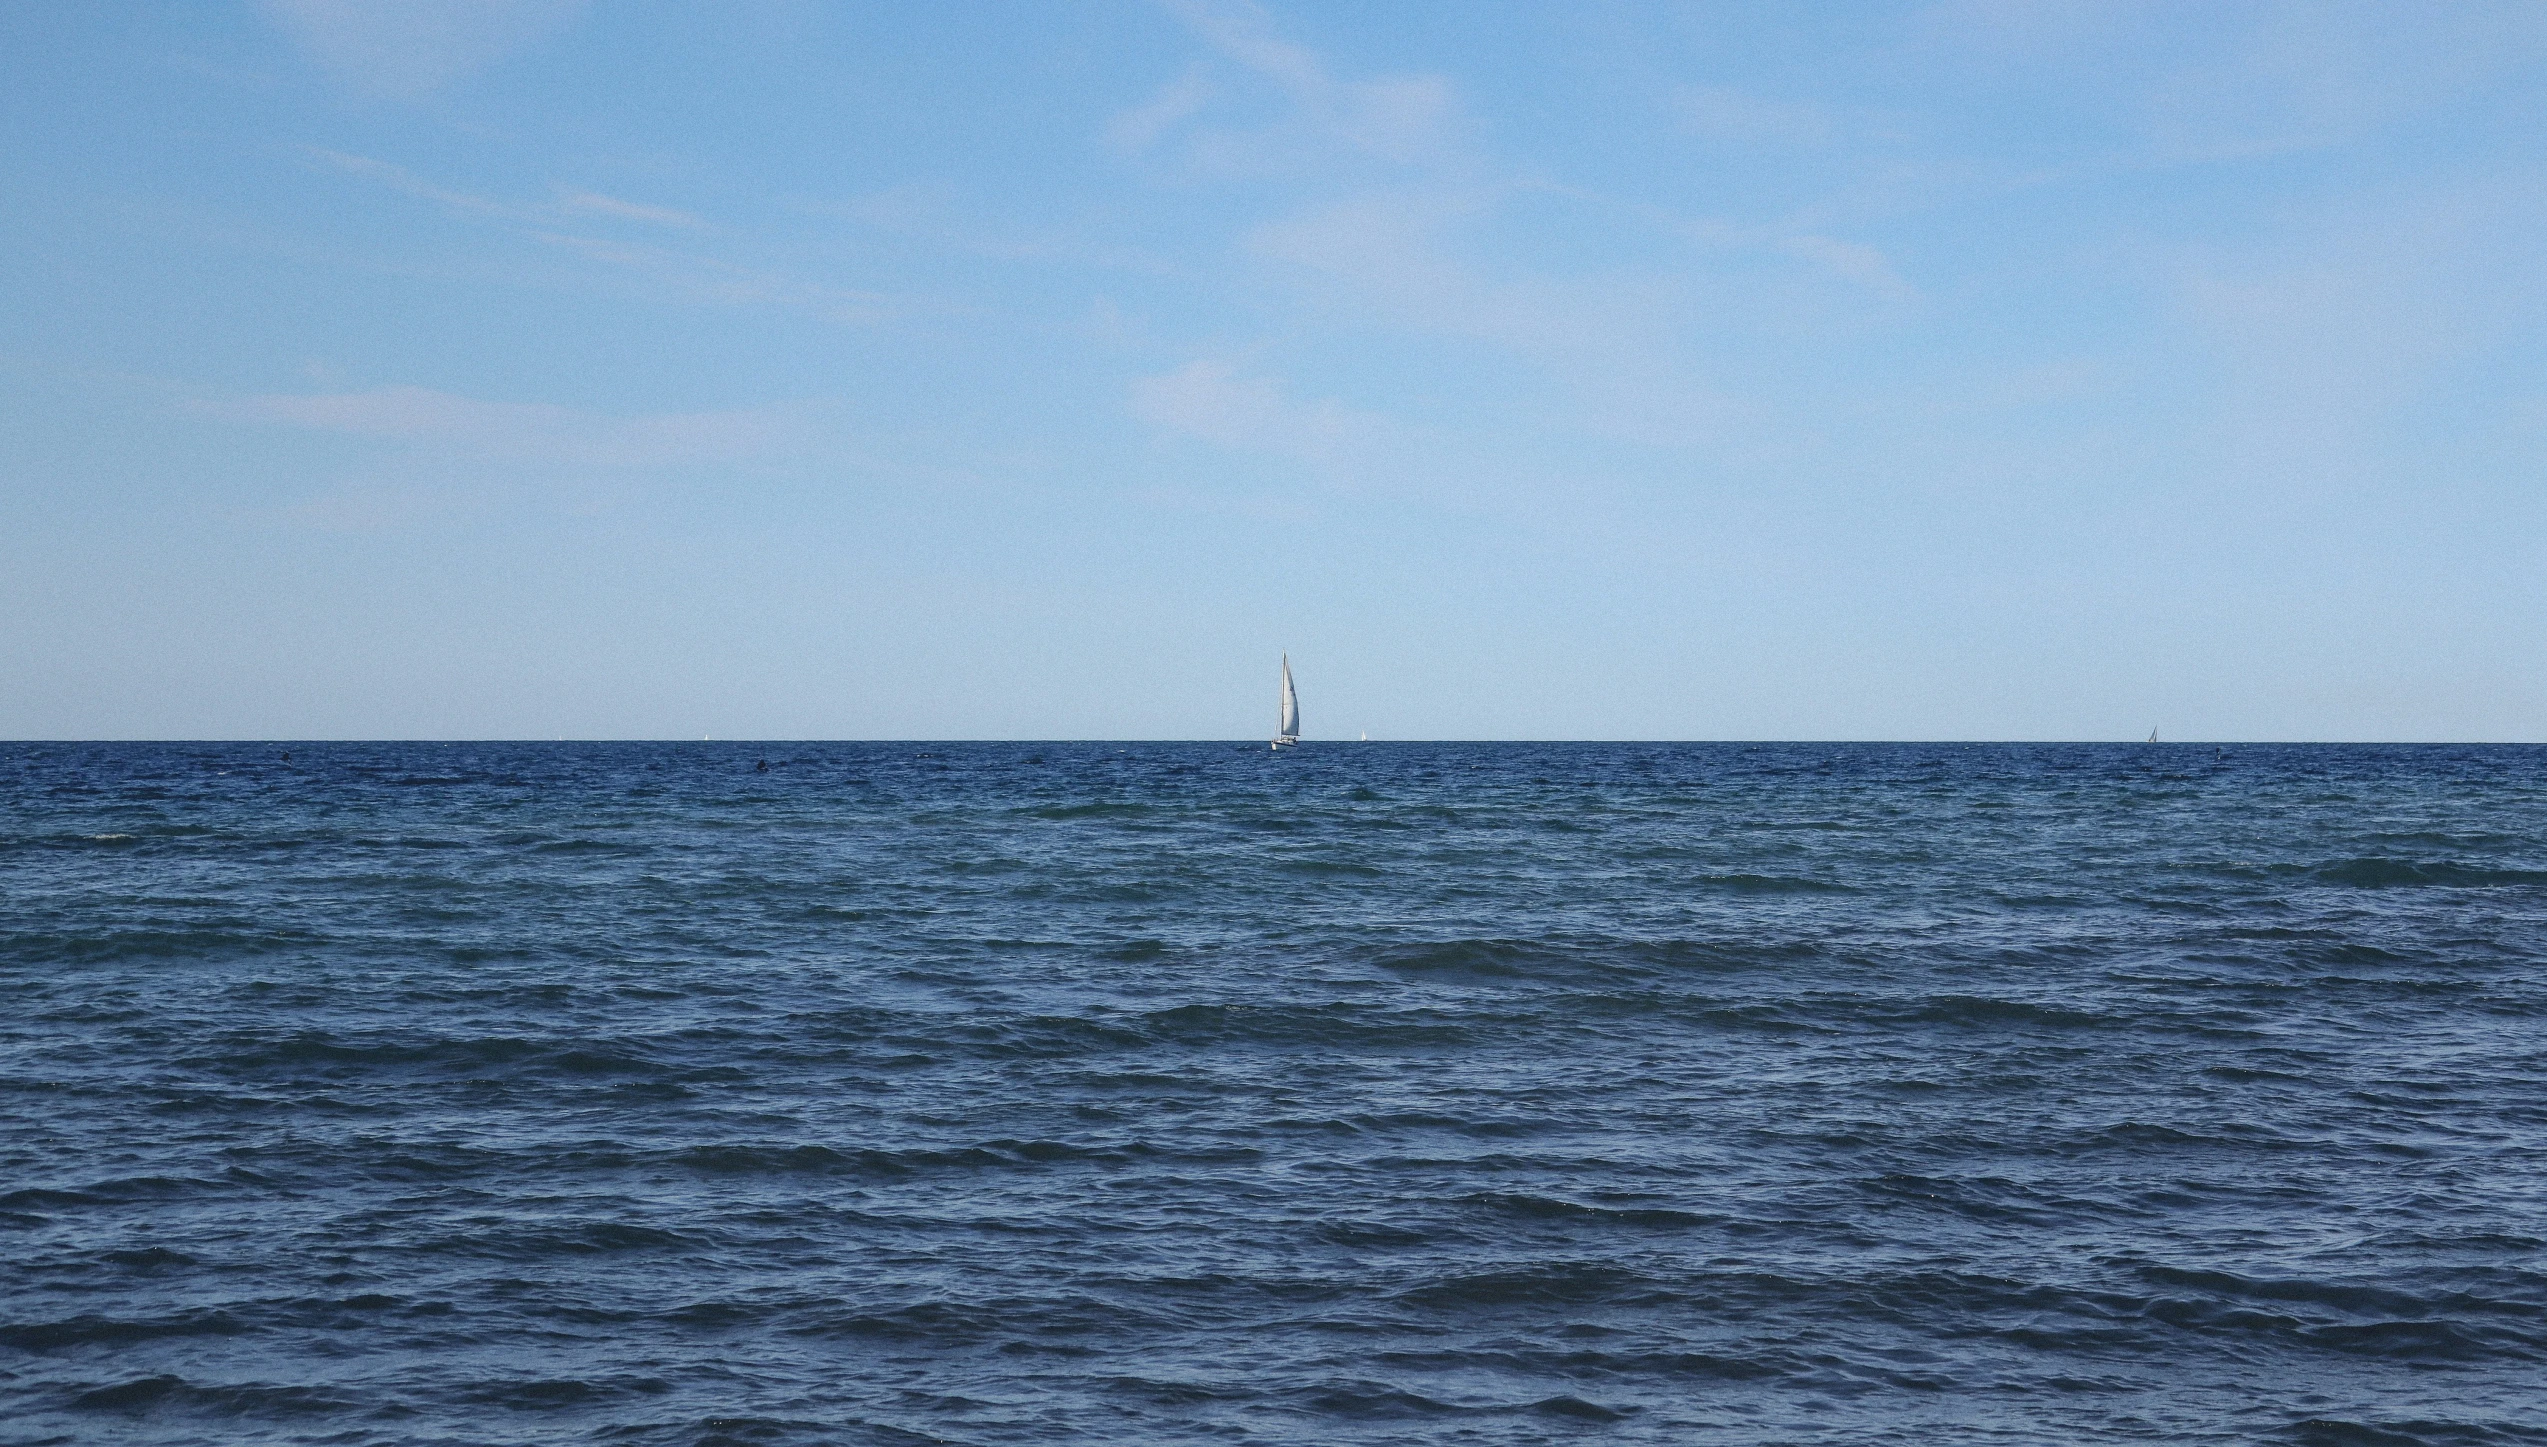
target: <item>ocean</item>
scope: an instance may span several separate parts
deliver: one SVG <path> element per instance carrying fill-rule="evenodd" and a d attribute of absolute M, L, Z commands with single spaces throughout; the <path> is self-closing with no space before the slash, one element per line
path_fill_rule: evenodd
<path fill-rule="evenodd" d="M 2547 748 L 2452 746 L 1312 743 L 1279 755 L 1250 744 L 9 744 L 0 754 L 0 1443 L 2547 1443 Z"/>

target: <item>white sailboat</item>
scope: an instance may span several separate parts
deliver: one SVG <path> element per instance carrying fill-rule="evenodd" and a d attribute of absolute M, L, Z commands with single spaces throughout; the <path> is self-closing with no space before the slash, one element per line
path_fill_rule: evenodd
<path fill-rule="evenodd" d="M 1299 743 L 1299 715 L 1297 698 L 1286 654 L 1282 658 L 1278 733 L 1272 741 L 1272 748 L 1276 750 Z"/>
<path fill-rule="evenodd" d="M 2146 742 L 2150 744 L 2155 744 L 2159 742 L 2158 730 L 2154 726 Z"/>

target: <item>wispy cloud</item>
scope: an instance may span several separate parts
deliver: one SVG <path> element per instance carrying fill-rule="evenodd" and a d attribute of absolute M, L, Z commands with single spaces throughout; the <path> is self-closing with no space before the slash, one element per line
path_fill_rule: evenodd
<path fill-rule="evenodd" d="M 507 228 L 522 238 L 615 269 L 640 274 L 672 296 L 705 303 L 778 306 L 857 326 L 924 309 L 903 298 L 872 290 L 840 286 L 777 268 L 736 263 L 720 257 L 620 234 L 598 235 L 567 228 L 620 222 L 643 233 L 689 232 L 696 247 L 712 240 L 723 230 L 694 213 L 563 185 L 555 186 L 553 200 L 514 201 L 445 186 L 385 160 L 312 147 L 305 153 L 332 169 L 468 218 Z"/>
<path fill-rule="evenodd" d="M 2547 57 L 2547 28 L 2527 1 L 2415 7 L 2344 0 L 2274 0 L 2229 7 L 2188 0 L 2120 6 L 2084 0 L 1935 0 L 1906 27 L 1924 61 L 1941 62 L 1951 81 L 1996 85 L 2020 75 L 2063 87 L 2050 115 L 2095 121 L 2081 133 L 2094 138 L 2075 159 L 2074 168 L 2108 173 L 2269 157 L 2344 146 L 2415 115 L 2452 105 Z"/>
<path fill-rule="evenodd" d="M 764 408 L 688 413 L 617 415 L 549 404 L 486 400 L 414 386 L 393 386 L 358 392 L 323 394 L 274 394 L 198 402 L 197 410 L 232 419 L 370 439 L 411 449 L 502 461 L 581 469 L 651 469 L 766 461 L 804 450 L 813 433 L 800 409 Z"/>
<path fill-rule="evenodd" d="M 623 414 L 544 403 L 489 399 L 400 384 L 361 391 L 198 397 L 186 404 L 195 414 L 229 423 L 350 439 L 369 445 L 322 489 L 271 514 L 288 525 L 329 532 L 372 533 L 451 528 L 524 513 L 592 516 L 610 511 L 658 490 L 712 480 L 720 487 L 821 459 L 836 464 L 855 461 L 836 423 L 819 404 L 801 403 L 714 411 Z"/>
<path fill-rule="evenodd" d="M 2253 22 L 2198 59 L 2171 66 L 2148 91 L 2146 123 L 2152 145 L 2164 159 L 2196 162 L 2307 151 L 2350 142 L 2383 127 L 2481 90 L 2506 72 L 2547 59 L 2547 28 L 2536 5 L 2468 5 L 2427 9 L 2337 4 L 2284 4 L 2265 7 Z"/>
<path fill-rule="evenodd" d="M 1128 151 L 1146 150 L 1176 126 L 1198 113 L 1211 100 L 1212 90 L 1199 72 L 1190 72 L 1165 87 L 1148 102 L 1119 114 L 1107 126 L 1106 139 L 1116 148 Z"/>
<path fill-rule="evenodd" d="M 677 249 L 555 231 L 537 230 L 527 233 L 535 240 L 609 266 L 640 274 L 684 299 L 705 303 L 777 306 L 851 325 L 868 325 L 925 309 L 910 299 L 881 292 L 833 285 L 778 269 L 749 266 Z"/>
<path fill-rule="evenodd" d="M 2457 182 L 2420 185 L 2411 197 L 2347 198 L 2322 205 L 2306 238 L 2180 250 L 2165 262 L 2173 315 L 2206 371 L 2227 471 L 2324 492 L 2351 478 L 2396 476 L 2384 451 L 2410 417 L 2444 395 L 2467 409 L 2449 443 L 2462 444 L 2484 429 L 2479 410 L 2521 371 L 2500 365 L 2507 350 L 2536 335 L 2547 306 L 2531 250 L 2520 243 L 2547 223 L 2547 189 L 2526 178 L 2514 182 Z M 2447 468 L 2416 458 L 2418 484 L 2436 493 L 2448 489 Z"/>
<path fill-rule="evenodd" d="M 1338 498 L 1413 500 L 1443 511 L 1466 513 L 1535 497 L 1537 480 L 1517 476 L 1513 458 L 1498 456 L 1479 439 L 1327 396 L 1302 395 L 1289 380 L 1227 356 L 1204 356 L 1165 372 L 1133 378 L 1126 391 L 1129 412 L 1163 445 L 1207 448 L 1238 464 L 1236 473 L 1218 467 L 1180 468 L 1178 484 L 1141 489 L 1137 495 L 1154 506 L 1295 519 L 1313 516 Z M 1257 470 L 1272 463 L 1271 476 Z"/>
<path fill-rule="evenodd" d="M 1271 128 L 1203 128 L 1189 134 L 1185 157 L 1203 170 L 1239 174 L 1295 171 L 1339 154 L 1395 166 L 1437 164 L 1457 155 L 1470 127 L 1448 79 L 1434 74 L 1389 75 L 1360 80 L 1337 80 L 1315 52 L 1280 37 L 1267 11 L 1250 0 L 1167 0 L 1167 8 L 1216 54 L 1276 86 L 1290 100 L 1290 113 Z M 1191 74 L 1148 102 L 1116 117 L 1107 134 L 1120 146 L 1134 150 L 1151 147 L 1206 113 L 1214 93 L 1202 78 Z"/>
<path fill-rule="evenodd" d="M 1176 269 L 1156 253 L 1099 239 L 1089 226 L 1074 223 L 1019 225 L 983 215 L 977 208 L 967 206 L 955 188 L 945 183 L 918 182 L 898 185 L 840 201 L 813 203 L 802 208 L 810 213 L 840 218 L 877 231 L 922 241 L 935 248 L 998 261 L 1089 266 L 1157 274 Z"/>
<path fill-rule="evenodd" d="M 522 208 L 474 194 L 439 186 L 394 163 L 318 147 L 303 147 L 304 153 L 335 169 L 417 199 L 429 201 L 453 211 L 478 216 L 519 217 L 526 214 Z"/>
<path fill-rule="evenodd" d="M 1711 218 L 1677 223 L 1681 233 L 1711 249 L 1739 252 L 1774 252 L 1805 262 L 1815 271 L 1880 298 L 1897 302 L 1915 300 L 1919 291 L 1902 276 L 1889 256 L 1879 248 L 1813 231 L 1794 220 L 1758 226 L 1737 225 Z"/>
<path fill-rule="evenodd" d="M 1498 155 L 1448 79 L 1427 75 L 1341 77 L 1320 54 L 1281 35 L 1263 8 L 1243 0 L 1175 0 L 1168 7 L 1216 57 L 1259 83 L 1253 129 L 1213 127 L 1220 99 L 1190 77 L 1117 119 L 1114 134 L 1164 146 L 1174 136 L 1192 169 L 1217 179 L 1308 181 L 1308 199 L 1287 186 L 1282 211 L 1245 229 L 1241 245 L 1259 276 L 1322 308 L 1323 323 L 1430 344 L 1444 339 L 1483 344 L 1537 371 L 1543 422 L 1582 435 L 1670 449 L 1754 453 L 1758 418 L 1707 366 L 1707 306 L 1729 250 L 1788 259 L 1798 280 L 1864 313 L 1868 299 L 1897 304 L 1918 294 L 1883 249 L 1800 218 L 1763 226 L 1702 223 L 1551 182 L 1533 168 Z M 1135 389 L 1136 412 L 1162 424 L 1174 400 L 1185 432 L 1269 452 L 1280 431 L 1247 420 L 1278 415 L 1305 440 L 1322 434 L 1267 382 L 1201 362 Z M 1682 95 L 1687 119 L 1753 141 L 1819 145 L 1842 134 L 1842 118 L 1816 108 L 1703 89 Z M 1642 229 L 1652 243 L 1699 243 L 1678 266 L 1647 261 L 1555 267 L 1497 241 L 1515 226 L 1594 230 Z M 1269 121 L 1260 106 L 1267 88 L 1282 104 Z"/>
<path fill-rule="evenodd" d="M 1465 192 L 1376 192 L 1267 224 L 1249 236 L 1249 249 L 1325 295 L 1331 309 L 1360 321 L 1487 344 L 1540 370 L 1572 426 L 1598 435 L 1660 446 L 1721 446 L 1741 409 L 1694 364 L 1682 342 L 1691 306 L 1684 287 L 1669 275 L 1626 269 L 1563 275 L 1478 261 L 1454 240 L 1456 228 L 1480 215 L 1494 198 Z"/>
<path fill-rule="evenodd" d="M 1797 233 L 1781 237 L 1777 245 L 1787 253 L 1809 261 L 1837 277 L 1890 299 L 1908 299 L 1916 294 L 1914 289 L 1903 279 L 1884 252 L 1873 246 L 1811 233 Z"/>
<path fill-rule="evenodd" d="M 339 171 L 463 215 L 520 222 L 548 224 L 595 217 L 677 229 L 705 229 L 708 223 L 694 214 L 673 208 L 636 202 L 562 184 L 555 187 L 553 199 L 543 202 L 509 201 L 448 187 L 427 179 L 406 168 L 384 160 L 317 147 L 303 147 L 305 154 Z"/>
<path fill-rule="evenodd" d="M 1169 373 L 1135 379 L 1130 388 L 1130 407 L 1136 417 L 1163 431 L 1233 449 L 1274 454 L 1331 470 L 1348 468 L 1380 438 L 1387 425 L 1377 416 L 1348 408 L 1335 399 L 1302 400 L 1291 397 L 1281 383 L 1269 377 L 1244 375 L 1233 363 L 1205 357 Z"/>
<path fill-rule="evenodd" d="M 1819 146 L 1831 142 L 1840 132 L 1837 116 L 1822 106 L 1780 101 L 1721 86 L 1687 86 L 1675 95 L 1675 107 L 1685 129 L 1712 140 L 1751 145 Z"/>
<path fill-rule="evenodd" d="M 560 187 L 555 205 L 562 212 L 685 229 L 703 229 L 707 223 L 692 213 L 672 208 L 633 202 L 590 191 Z"/>
<path fill-rule="evenodd" d="M 350 89 L 384 99 L 415 99 L 541 42 L 572 24 L 585 11 L 585 0 L 261 0 L 261 12 L 308 58 Z"/>
<path fill-rule="evenodd" d="M 1429 330 L 1498 343 L 1524 353 L 1576 351 L 1617 335 L 1624 318 L 1597 285 L 1523 273 L 1498 274 L 1462 255 L 1449 234 L 1457 224 L 1476 218 L 1495 198 L 1457 189 L 1423 192 L 1396 190 L 1369 193 L 1262 225 L 1247 237 L 1251 252 L 1351 289 L 1354 307 Z"/>

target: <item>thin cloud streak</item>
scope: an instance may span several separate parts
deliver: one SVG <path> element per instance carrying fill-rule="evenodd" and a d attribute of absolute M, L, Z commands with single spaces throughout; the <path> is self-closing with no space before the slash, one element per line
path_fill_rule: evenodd
<path fill-rule="evenodd" d="M 1239 246 L 1262 278 L 1360 332 L 1483 343 L 1538 370 L 1546 380 L 1541 420 L 1590 437 L 1721 456 L 1760 454 L 1760 408 L 1732 394 L 1707 365 L 1703 306 L 1711 258 L 1735 251 L 1783 258 L 1810 284 L 1896 309 L 1920 295 L 1881 247 L 1796 220 L 1760 227 L 1689 221 L 1549 181 L 1487 148 L 1487 129 L 1467 113 L 1446 77 L 1422 75 L 1340 80 L 1322 55 L 1279 36 L 1265 10 L 1252 4 L 1183 0 L 1168 7 L 1212 52 L 1271 84 L 1288 111 L 1248 132 L 1209 129 L 1212 100 L 1189 78 L 1109 128 L 1157 142 L 1182 125 L 1187 163 L 1218 179 L 1326 175 L 1321 191 L 1244 230 Z M 1621 222 L 1695 245 L 1683 267 L 1610 265 L 1559 273 L 1494 253 L 1482 240 L 1524 213 L 1561 215 L 1566 225 L 1613 229 Z M 1715 94 L 1713 115 L 1751 135 L 1770 131 L 1782 143 L 1831 142 L 1842 129 L 1830 112 Z M 1157 396 L 1145 392 L 1143 420 L 1157 424 Z M 1281 452 L 1270 430 L 1255 436 L 1259 450 Z"/>
<path fill-rule="evenodd" d="M 304 56 L 351 90 L 380 99 L 415 100 L 544 41 L 574 24 L 586 11 L 586 0 L 261 0 L 258 9 Z"/>
<path fill-rule="evenodd" d="M 1247 0 L 1169 0 L 1166 8 L 1215 53 L 1277 86 L 1292 103 L 1291 114 L 1275 126 L 1259 131 L 1197 129 L 1188 136 L 1185 160 L 1203 172 L 1236 176 L 1295 173 L 1336 152 L 1389 167 L 1437 166 L 1460 155 L 1472 128 L 1448 79 L 1436 74 L 1393 75 L 1358 81 L 1335 80 L 1317 53 L 1279 37 L 1268 12 Z M 1107 129 L 1145 149 L 1206 112 L 1211 93 L 1196 80 L 1174 86 L 1149 103 L 1117 116 Z"/>
<path fill-rule="evenodd" d="M 305 154 L 347 175 L 367 180 L 396 192 L 433 203 L 460 214 L 526 223 L 548 223 L 589 216 L 681 229 L 705 229 L 708 223 L 694 214 L 672 208 L 634 202 L 583 189 L 559 185 L 553 203 L 510 202 L 439 185 L 394 162 L 313 146 L 301 148 Z"/>
<path fill-rule="evenodd" d="M 706 228 L 707 223 L 693 214 L 672 208 L 632 202 L 594 192 L 560 187 L 557 204 L 558 209 L 569 213 L 598 215 L 606 218 L 693 230 Z"/>
<path fill-rule="evenodd" d="M 1373 414 L 1357 412 L 1332 398 L 1304 402 L 1290 397 L 1281 383 L 1269 378 L 1242 375 L 1233 363 L 1205 357 L 1167 374 L 1137 378 L 1130 386 L 1130 405 L 1135 417 L 1162 430 L 1232 449 L 1266 452 L 1304 462 L 1342 477 L 1376 442 L 1388 423 Z"/>
<path fill-rule="evenodd" d="M 196 411 L 237 421 L 274 424 L 395 444 L 413 450 L 588 469 L 649 469 L 760 462 L 802 453 L 815 436 L 802 409 L 777 407 L 623 416 L 549 404 L 486 400 L 410 385 L 398 385 L 351 393 L 266 395 L 196 402 Z"/>
<path fill-rule="evenodd" d="M 768 305 L 812 314 L 844 325 L 867 326 L 901 315 L 948 309 L 877 291 L 813 280 L 779 268 L 742 264 L 696 251 L 561 229 L 578 223 L 623 222 L 656 231 L 678 231 L 711 238 L 724 230 L 693 213 L 560 185 L 554 201 L 534 203 L 507 201 L 438 184 L 390 161 L 307 146 L 304 154 L 342 173 L 446 209 L 453 214 L 506 227 L 524 239 L 616 269 L 640 274 L 691 301 L 729 305 Z"/>
<path fill-rule="evenodd" d="M 1831 143 L 1841 131 L 1834 113 L 1821 106 L 1773 100 L 1724 86 L 1687 86 L 1675 95 L 1675 104 L 1685 129 L 1712 140 L 1741 144 L 1816 147 Z"/>

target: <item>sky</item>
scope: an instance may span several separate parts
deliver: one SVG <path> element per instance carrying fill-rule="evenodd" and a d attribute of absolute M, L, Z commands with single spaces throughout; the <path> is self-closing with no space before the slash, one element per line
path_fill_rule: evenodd
<path fill-rule="evenodd" d="M 0 5 L 0 738 L 1263 738 L 1287 651 L 1313 738 L 1959 739 L 2547 740 L 2547 4 L 2517 3 L 1402 3 L 718 4 L 520 0 Z"/>

